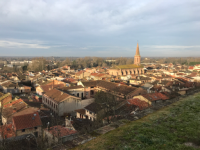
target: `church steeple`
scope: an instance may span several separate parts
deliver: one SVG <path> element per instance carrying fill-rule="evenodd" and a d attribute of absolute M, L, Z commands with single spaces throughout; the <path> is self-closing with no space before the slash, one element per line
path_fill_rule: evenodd
<path fill-rule="evenodd" d="M 140 65 L 141 56 L 140 55 L 139 48 L 139 44 L 137 42 L 136 52 L 134 58 L 134 64 L 139 65 Z"/>
<path fill-rule="evenodd" d="M 140 56 L 139 48 L 139 44 L 137 42 L 136 53 L 135 55 L 139 55 Z"/>

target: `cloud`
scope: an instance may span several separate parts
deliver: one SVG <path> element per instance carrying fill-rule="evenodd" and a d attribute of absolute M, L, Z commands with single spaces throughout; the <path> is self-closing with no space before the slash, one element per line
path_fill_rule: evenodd
<path fill-rule="evenodd" d="M 160 51 L 159 55 L 165 54 L 166 49 L 174 49 L 179 50 L 184 49 L 184 52 L 193 52 L 197 53 L 196 49 L 198 48 L 200 36 L 200 19 L 197 12 L 200 10 L 200 0 L 183 0 L 179 1 L 169 0 L 168 1 L 164 0 L 156 1 L 158 0 L 142 0 L 144 1 L 128 0 L 124 1 L 118 0 L 103 0 L 99 1 L 81 0 L 72 1 L 68 0 L 38 0 L 36 3 L 35 0 L 0 0 L 0 47 L 17 49 L 20 48 L 26 48 L 27 52 L 26 55 L 32 55 L 34 49 L 48 49 L 48 53 L 44 53 L 44 55 L 56 55 L 63 56 L 64 52 L 71 56 L 85 56 L 92 55 L 105 56 L 109 53 L 99 55 L 99 52 L 110 51 L 109 55 L 118 56 L 129 56 L 128 51 L 133 49 L 135 51 L 137 40 L 139 40 L 140 46 L 144 51 L 145 55 L 153 55 L 150 50 L 156 49 Z M 15 54 L 10 51 L 3 51 L 2 54 L 7 55 Z M 40 55 L 41 51 L 38 51 L 38 55 Z M 25 53 L 19 51 L 17 53 Z M 176 53 L 177 57 L 180 54 Z"/>
<path fill-rule="evenodd" d="M 147 48 L 151 48 L 164 49 L 182 49 L 195 48 L 200 48 L 200 45 L 188 46 L 174 45 L 151 45 L 147 46 L 143 46 L 141 47 Z"/>
<path fill-rule="evenodd" d="M 36 49 L 47 49 L 51 47 L 49 46 L 43 46 L 39 44 L 35 44 L 25 43 L 18 42 L 8 41 L 0 40 L 0 47 L 9 48 L 29 48 L 33 49 L 31 48 Z"/>

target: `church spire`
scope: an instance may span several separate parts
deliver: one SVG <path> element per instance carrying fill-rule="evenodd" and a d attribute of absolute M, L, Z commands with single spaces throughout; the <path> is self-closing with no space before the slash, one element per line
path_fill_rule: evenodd
<path fill-rule="evenodd" d="M 140 65 L 141 58 L 139 50 L 139 44 L 137 42 L 136 53 L 134 57 L 134 64 L 136 65 Z"/>
<path fill-rule="evenodd" d="M 139 55 L 140 57 L 139 48 L 139 44 L 137 42 L 136 54 L 134 55 Z"/>

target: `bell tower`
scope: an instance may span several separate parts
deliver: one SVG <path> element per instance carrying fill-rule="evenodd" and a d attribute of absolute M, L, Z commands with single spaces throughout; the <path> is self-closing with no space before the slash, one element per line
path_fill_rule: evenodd
<path fill-rule="evenodd" d="M 140 65 L 141 58 L 139 50 L 139 44 L 137 42 L 136 52 L 134 58 L 134 64 L 136 65 Z"/>

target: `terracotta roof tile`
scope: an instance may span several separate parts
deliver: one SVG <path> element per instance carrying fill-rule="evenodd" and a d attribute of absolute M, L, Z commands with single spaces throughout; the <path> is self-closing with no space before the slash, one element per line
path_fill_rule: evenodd
<path fill-rule="evenodd" d="M 71 130 L 65 127 L 58 125 L 59 126 L 54 126 L 49 128 L 49 130 L 46 129 L 46 131 L 47 131 L 57 137 L 58 137 L 59 134 L 59 137 L 63 137 L 74 134 L 79 133 L 75 130 Z"/>
<path fill-rule="evenodd" d="M 149 107 L 149 104 L 148 103 L 137 98 L 133 98 L 135 99 L 131 99 L 127 100 L 128 106 L 132 106 L 133 105 L 139 107 L 140 110 L 142 110 Z"/>
<path fill-rule="evenodd" d="M 48 91 L 53 89 L 51 88 L 61 88 L 65 86 L 62 84 L 59 84 L 55 85 L 51 86 L 53 85 L 41 85 L 40 87 L 42 88 L 44 92 L 48 92 Z"/>
<path fill-rule="evenodd" d="M 30 128 L 41 126 L 42 126 L 42 123 L 39 115 L 37 111 L 33 113 L 26 112 L 26 109 L 23 114 L 19 113 L 19 114 L 16 113 L 13 117 L 13 123 L 17 131 L 18 130 Z"/>
<path fill-rule="evenodd" d="M 1 137 L 3 136 L 5 138 L 10 138 L 15 136 L 15 133 L 12 127 L 12 124 L 8 124 L 4 125 L 0 127 L 0 131 Z"/>
<path fill-rule="evenodd" d="M 194 67 L 193 66 L 189 66 L 188 70 L 189 69 L 194 69 Z"/>
<path fill-rule="evenodd" d="M 3 106 L 5 108 L 13 106 L 15 104 L 20 103 L 24 103 L 24 102 L 20 97 L 20 99 L 13 101 L 10 103 Z M 25 104 L 26 104 L 26 103 L 25 102 Z"/>
<path fill-rule="evenodd" d="M 63 92 L 56 89 L 52 89 L 54 90 L 51 90 L 45 93 L 44 95 L 45 95 L 54 100 L 58 102 L 60 102 L 71 96 L 71 95 L 68 94 Z"/>
<path fill-rule="evenodd" d="M 151 101 L 162 100 L 166 100 L 170 98 L 165 95 L 161 93 L 150 93 L 148 94 L 142 95 L 142 96 Z"/>

